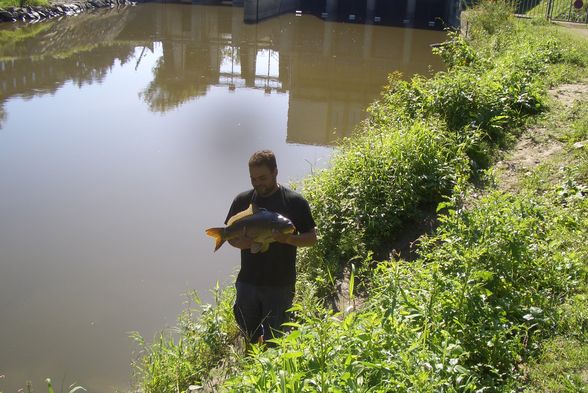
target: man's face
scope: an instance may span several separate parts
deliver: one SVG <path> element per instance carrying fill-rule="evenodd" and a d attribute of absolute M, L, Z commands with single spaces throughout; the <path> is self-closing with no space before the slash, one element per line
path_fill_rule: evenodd
<path fill-rule="evenodd" d="M 267 166 L 263 165 L 259 166 L 250 166 L 249 168 L 251 183 L 253 187 L 259 196 L 268 196 L 274 192 L 277 188 L 277 168 L 272 171 Z"/>

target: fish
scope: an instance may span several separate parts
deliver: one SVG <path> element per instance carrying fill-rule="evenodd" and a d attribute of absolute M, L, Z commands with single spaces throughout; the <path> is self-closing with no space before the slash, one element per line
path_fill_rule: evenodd
<path fill-rule="evenodd" d="M 273 231 L 280 232 L 284 234 L 292 234 L 297 230 L 291 220 L 279 214 L 260 207 L 252 203 L 247 209 L 236 214 L 229 218 L 226 227 L 217 227 L 205 229 L 207 234 L 215 239 L 215 252 L 228 240 L 242 236 L 247 236 L 253 239 L 253 244 L 251 248 L 251 253 L 265 252 L 269 249 L 270 243 L 274 242 Z"/>

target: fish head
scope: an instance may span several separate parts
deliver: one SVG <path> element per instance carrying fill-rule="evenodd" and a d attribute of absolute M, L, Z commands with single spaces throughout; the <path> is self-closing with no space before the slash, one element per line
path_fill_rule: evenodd
<path fill-rule="evenodd" d="M 276 214 L 272 224 L 274 230 L 286 234 L 291 234 L 293 233 L 297 230 L 291 220 L 279 214 Z"/>

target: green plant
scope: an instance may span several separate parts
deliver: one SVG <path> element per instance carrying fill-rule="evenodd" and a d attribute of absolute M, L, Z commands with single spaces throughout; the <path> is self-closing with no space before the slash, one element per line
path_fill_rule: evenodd
<path fill-rule="evenodd" d="M 80 386 L 75 386 L 75 384 L 73 384 L 68 387 L 68 393 L 74 393 L 78 391 L 86 391 L 86 389 Z M 48 386 L 48 392 L 50 393 L 54 393 L 54 390 L 52 384 L 51 379 L 47 378 L 46 381 L 46 382 Z M 30 388 L 30 384 L 28 387 L 29 391 L 31 391 Z"/>
<path fill-rule="evenodd" d="M 0 0 L 0 8 L 18 7 L 33 6 L 46 6 L 49 4 L 48 0 Z"/>
<path fill-rule="evenodd" d="M 231 287 L 221 291 L 217 284 L 215 291 L 215 305 L 206 304 L 202 305 L 196 293 L 190 293 L 191 301 L 200 307 L 196 309 L 189 306 L 178 319 L 178 326 L 174 329 L 162 332 L 153 342 L 147 345 L 142 337 L 137 333 L 130 335 L 140 347 L 139 356 L 133 365 L 142 391 L 147 392 L 160 393 L 184 391 L 191 385 L 201 386 L 208 383 L 214 373 L 215 368 L 232 357 L 237 355 L 234 351 L 234 345 L 237 339 L 239 332 L 233 320 L 232 307 L 235 292 Z"/>

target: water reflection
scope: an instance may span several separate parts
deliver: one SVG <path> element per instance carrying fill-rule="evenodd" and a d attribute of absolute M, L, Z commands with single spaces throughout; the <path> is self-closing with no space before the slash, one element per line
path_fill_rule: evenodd
<path fill-rule="evenodd" d="M 327 145 L 348 134 L 364 115 L 367 104 L 376 98 L 390 70 L 399 70 L 407 76 L 417 73 L 426 74 L 430 68 L 439 69 L 442 64 L 431 56 L 428 44 L 443 40 L 443 32 L 327 22 L 309 15 L 298 17 L 287 15 L 255 25 L 243 24 L 241 8 L 147 4 L 139 7 L 129 7 L 96 15 L 65 19 L 57 23 L 51 22 L 34 37 L 16 46 L 0 47 L 0 103 L 15 95 L 25 97 L 53 92 L 67 80 L 72 80 L 77 84 L 100 82 L 115 61 L 140 63 L 144 51 L 154 52 L 154 43 L 159 43 L 163 54 L 154 68 L 152 81 L 138 95 L 152 111 L 164 113 L 205 95 L 211 86 L 220 86 L 234 92 L 239 89 L 256 89 L 268 94 L 289 94 L 287 140 L 294 143 Z M 142 47 L 141 55 L 136 59 L 132 57 L 136 46 Z"/>
<path fill-rule="evenodd" d="M 100 83 L 118 59 L 122 64 L 131 60 L 135 46 L 115 40 L 131 16 L 130 7 L 113 10 L 101 10 L 57 21 L 53 20 L 31 25 L 11 24 L 2 24 L 0 29 L 13 31 L 19 28 L 24 39 L 11 41 L 0 46 L 0 111 L 4 116 L 0 116 L 0 127 L 5 117 L 4 102 L 13 97 L 29 98 L 46 94 L 54 94 L 65 82 L 72 81 L 80 87 L 87 84 Z"/>

